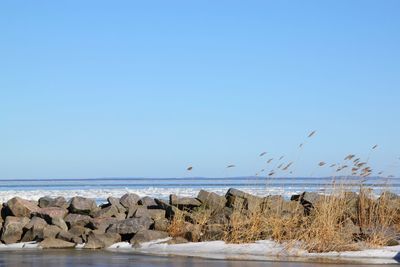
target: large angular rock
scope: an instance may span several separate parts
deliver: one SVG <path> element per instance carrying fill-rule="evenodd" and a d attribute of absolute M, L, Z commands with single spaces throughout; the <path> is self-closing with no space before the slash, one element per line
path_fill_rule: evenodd
<path fill-rule="evenodd" d="M 38 217 L 33 217 L 28 224 L 25 225 L 24 229 L 25 233 L 22 238 L 20 242 L 26 242 L 33 241 L 42 240 L 44 235 L 43 234 L 44 229 L 48 226 L 47 222 L 43 219 Z"/>
<path fill-rule="evenodd" d="M 53 238 L 46 238 L 40 243 L 40 247 L 44 249 L 60 249 L 69 248 L 73 248 L 75 247 L 75 243 L 69 242 L 64 240 Z"/>
<path fill-rule="evenodd" d="M 113 244 L 121 241 L 121 237 L 119 234 L 113 233 L 102 233 L 90 232 L 88 236 L 87 242 L 84 247 L 86 249 L 97 249 L 106 248 L 112 245 Z"/>
<path fill-rule="evenodd" d="M 184 238 L 191 242 L 199 242 L 202 234 L 201 230 L 201 226 L 197 224 L 192 224 L 187 222 L 186 221 L 182 230 Z"/>
<path fill-rule="evenodd" d="M 50 207 L 57 207 L 65 209 L 67 209 L 69 205 L 64 197 L 62 197 L 52 198 L 47 196 L 45 197 L 41 197 L 38 202 L 39 202 L 39 207 L 43 208 Z"/>
<path fill-rule="evenodd" d="M 92 218 L 90 216 L 78 214 L 73 214 L 69 213 L 64 219 L 68 226 L 70 228 L 74 226 L 86 226 L 90 222 Z"/>
<path fill-rule="evenodd" d="M 97 210 L 98 210 L 98 208 L 94 199 L 90 199 L 77 196 L 79 197 L 73 197 L 71 200 L 70 204 L 69 209 L 71 213 L 87 215 L 89 215 Z"/>
<path fill-rule="evenodd" d="M 168 237 L 169 236 L 168 233 L 160 231 L 152 230 L 139 230 L 130 241 L 131 244 L 147 242 L 154 240 L 163 239 Z"/>
<path fill-rule="evenodd" d="M 249 194 L 237 189 L 231 188 L 230 188 L 226 194 L 227 204 L 228 207 L 232 207 L 233 209 L 238 211 L 247 210 L 254 213 L 255 212 L 259 212 L 261 209 L 261 204 L 263 203 L 263 199 L 259 197 Z"/>
<path fill-rule="evenodd" d="M 55 207 L 45 207 L 47 208 L 42 208 L 38 210 L 39 211 L 32 213 L 36 216 L 40 217 L 44 219 L 50 224 L 51 224 L 52 220 L 56 218 L 61 219 L 62 219 L 68 214 L 68 210 L 63 208 Z"/>
<path fill-rule="evenodd" d="M 154 220 L 159 219 L 165 218 L 166 214 L 166 211 L 162 209 L 147 209 L 146 207 L 140 206 L 139 206 L 136 211 L 134 215 L 134 217 L 138 218 L 143 217 L 148 217 Z"/>
<path fill-rule="evenodd" d="M 88 227 L 94 230 L 98 230 L 100 232 L 105 232 L 108 227 L 112 224 L 114 224 L 118 222 L 119 221 L 117 218 L 111 217 L 109 218 L 96 218 L 92 219 L 88 225 Z"/>
<path fill-rule="evenodd" d="M 128 193 L 124 195 L 119 200 L 122 206 L 123 206 L 127 209 L 129 209 L 129 208 L 137 205 L 140 198 L 138 195 L 132 193 Z"/>
<path fill-rule="evenodd" d="M 154 222 L 154 230 L 167 232 L 170 225 L 170 223 L 168 219 L 164 218 L 160 219 L 155 219 Z"/>
<path fill-rule="evenodd" d="M 297 201 L 302 205 L 304 209 L 304 213 L 306 216 L 310 215 L 311 212 L 314 208 L 316 204 L 323 196 L 317 193 L 313 192 L 303 192 L 302 194 L 298 195 L 294 195 L 291 197 L 291 201 Z"/>
<path fill-rule="evenodd" d="M 20 217 L 8 216 L 5 221 L 2 231 L 1 240 L 2 241 L 6 244 L 16 243 L 17 242 L 21 240 L 23 232 L 23 228 L 31 221 L 28 218 L 24 217 Z"/>
<path fill-rule="evenodd" d="M 56 238 L 59 239 L 70 242 L 77 244 L 81 244 L 83 243 L 83 239 L 79 236 L 77 236 L 68 231 L 63 231 L 65 230 L 61 231 L 57 234 Z"/>
<path fill-rule="evenodd" d="M 165 218 L 172 220 L 176 213 L 180 212 L 180 210 L 176 207 L 169 204 L 164 201 L 159 199 L 155 199 L 155 201 L 158 207 L 163 210 L 165 211 Z"/>
<path fill-rule="evenodd" d="M 171 194 L 170 197 L 170 204 L 173 206 L 175 206 L 182 210 L 191 210 L 198 207 L 202 204 L 199 200 L 195 198 L 185 197 L 179 197 L 173 194 Z"/>
<path fill-rule="evenodd" d="M 153 220 L 148 217 L 141 217 L 139 218 L 132 218 L 121 221 L 111 225 L 107 230 L 106 232 L 108 233 L 129 234 L 134 234 L 141 230 L 148 230 L 153 223 Z"/>
<path fill-rule="evenodd" d="M 213 192 L 208 192 L 204 190 L 200 190 L 200 192 L 198 194 L 197 199 L 200 200 L 205 207 L 210 209 L 214 211 L 218 211 L 224 208 L 226 204 L 226 198 L 217 194 Z"/>
<path fill-rule="evenodd" d="M 43 229 L 43 239 L 48 238 L 54 238 L 63 230 L 58 227 L 54 225 L 49 225 Z"/>
<path fill-rule="evenodd" d="M 154 198 L 153 198 L 146 196 L 142 198 L 138 201 L 139 206 L 140 205 L 146 206 L 149 209 L 155 209 L 159 208 Z"/>
<path fill-rule="evenodd" d="M 51 219 L 51 224 L 56 226 L 65 231 L 68 231 L 68 227 L 66 223 L 63 219 L 56 217 Z"/>
<path fill-rule="evenodd" d="M 31 201 L 23 199 L 18 197 L 14 197 L 7 202 L 7 205 L 13 216 L 18 217 L 30 217 L 32 213 L 39 211 L 40 209 L 36 204 Z"/>
<path fill-rule="evenodd" d="M 120 213 L 126 213 L 127 209 L 120 203 L 120 199 L 113 197 L 108 197 L 107 199 L 108 203 L 107 206 L 115 206 L 117 209 L 119 214 Z"/>
<path fill-rule="evenodd" d="M 118 208 L 116 206 L 112 205 L 110 205 L 94 212 L 92 215 L 95 218 L 115 217 L 119 212 Z"/>

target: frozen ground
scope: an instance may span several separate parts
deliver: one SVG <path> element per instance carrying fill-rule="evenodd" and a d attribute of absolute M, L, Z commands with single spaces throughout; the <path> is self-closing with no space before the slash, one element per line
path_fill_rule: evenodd
<path fill-rule="evenodd" d="M 107 249 L 110 251 L 115 251 L 127 253 L 142 253 L 156 255 L 194 256 L 203 258 L 233 260 L 254 260 L 277 261 L 281 260 L 290 261 L 319 261 L 350 263 L 379 264 L 398 264 L 400 261 L 400 246 L 385 247 L 377 249 L 368 249 L 361 251 L 338 252 L 320 253 L 310 253 L 294 246 L 289 249 L 284 246 L 268 240 L 258 241 L 254 243 L 244 244 L 227 244 L 222 241 L 215 241 L 194 243 L 176 244 L 172 245 L 166 244 L 167 239 L 160 240 L 144 243 L 139 248 L 133 248 L 129 243 L 125 242 L 116 243 Z M 9 250 L 25 250 L 40 249 L 39 245 L 32 242 L 28 243 L 22 243 L 6 245 L 0 245 L 0 251 Z M 81 245 L 75 249 L 80 249 L 84 246 Z"/>

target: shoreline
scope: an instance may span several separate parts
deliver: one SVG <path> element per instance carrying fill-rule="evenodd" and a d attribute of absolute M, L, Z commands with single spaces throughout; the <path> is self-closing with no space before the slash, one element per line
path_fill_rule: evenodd
<path fill-rule="evenodd" d="M 15 197 L 4 203 L 1 209 L 1 218 L 2 222 L 0 250 L 55 249 L 73 248 L 78 249 L 104 249 L 117 252 L 142 253 L 153 255 L 168 255 L 189 256 L 218 259 L 257 260 L 263 261 L 284 259 L 294 261 L 319 261 L 323 260 L 368 263 L 398 263 L 400 259 L 400 246 L 397 239 L 389 239 L 391 245 L 373 249 L 366 243 L 365 232 L 358 232 L 356 223 L 349 224 L 346 219 L 346 230 L 351 230 L 352 235 L 360 236 L 360 240 L 354 243 L 358 246 L 357 251 L 347 251 L 343 249 L 322 252 L 310 251 L 303 246 L 304 241 L 294 243 L 261 238 L 265 236 L 237 239 L 235 231 L 241 231 L 247 228 L 235 228 L 232 223 L 238 215 L 246 227 L 252 222 L 248 220 L 265 213 L 271 215 L 271 211 L 282 217 L 288 216 L 308 218 L 324 196 L 314 193 L 306 193 L 292 196 L 290 201 L 278 195 L 261 197 L 230 188 L 224 196 L 202 190 L 196 197 L 169 195 L 169 201 L 128 193 L 119 198 L 109 197 L 107 203 L 98 205 L 95 200 L 82 197 L 73 197 L 67 200 L 63 197 L 52 198 L 42 197 L 35 201 Z M 388 194 L 391 204 L 396 205 L 396 211 L 400 201 L 400 197 L 394 194 Z M 344 195 L 351 200 L 360 199 L 359 195 L 348 192 Z M 383 195 L 374 201 L 381 206 Z"/>

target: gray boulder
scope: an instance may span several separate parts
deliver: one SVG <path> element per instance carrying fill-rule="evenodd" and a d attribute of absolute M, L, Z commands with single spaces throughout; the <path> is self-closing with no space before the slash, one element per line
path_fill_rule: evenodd
<path fill-rule="evenodd" d="M 33 217 L 28 224 L 25 225 L 24 229 L 25 233 L 22 238 L 20 242 L 26 242 L 38 240 L 42 240 L 44 235 L 43 232 L 44 230 L 48 225 L 44 219 L 37 217 Z"/>
<path fill-rule="evenodd" d="M 146 196 L 142 198 L 138 201 L 139 206 L 140 205 L 141 205 L 145 206 L 150 209 L 159 208 L 154 198 L 153 198 Z"/>
<path fill-rule="evenodd" d="M 127 209 L 129 209 L 129 208 L 137 205 L 140 198 L 138 195 L 131 193 L 127 193 L 121 197 L 119 201 L 121 205 Z"/>
<path fill-rule="evenodd" d="M 117 209 L 119 214 L 120 213 L 126 213 L 127 209 L 120 203 L 120 199 L 113 197 L 109 197 L 107 198 L 108 204 L 107 206 L 115 206 Z"/>
<path fill-rule="evenodd" d="M 263 199 L 259 197 L 249 194 L 237 189 L 231 188 L 230 188 L 226 194 L 227 204 L 227 206 L 233 208 L 233 209 L 238 211 L 247 210 L 254 213 L 255 212 L 259 212 L 261 209 L 261 204 L 263 203 Z"/>
<path fill-rule="evenodd" d="M 147 209 L 146 207 L 140 206 L 139 206 L 136 211 L 134 215 L 134 217 L 138 218 L 143 217 L 148 217 L 154 220 L 159 219 L 165 218 L 166 214 L 166 211 L 162 209 Z"/>
<path fill-rule="evenodd" d="M 153 220 L 148 217 L 141 217 L 139 218 L 134 218 L 126 219 L 124 220 L 111 225 L 107 230 L 106 232 L 108 233 L 129 234 L 134 234 L 141 230 L 148 230 L 153 223 Z"/>
<path fill-rule="evenodd" d="M 39 207 L 43 208 L 50 207 L 57 207 L 65 209 L 67 209 L 69 205 L 64 197 L 50 198 L 52 197 L 41 197 L 38 202 L 39 202 Z"/>
<path fill-rule="evenodd" d="M 191 210 L 198 207 L 202 204 L 199 200 L 195 198 L 185 197 L 179 197 L 173 194 L 171 194 L 170 197 L 170 205 L 175 206 L 182 210 Z"/>
<path fill-rule="evenodd" d="M 154 222 L 154 230 L 167 232 L 170 225 L 170 223 L 168 219 L 164 218 L 160 219 L 155 219 Z"/>
<path fill-rule="evenodd" d="M 23 232 L 23 228 L 31 221 L 28 218 L 24 217 L 20 217 L 8 216 L 5 220 L 5 222 L 2 230 L 1 241 L 2 241 L 6 244 L 16 243 L 17 242 L 21 240 Z"/>
<path fill-rule="evenodd" d="M 70 228 L 74 226 L 86 226 L 92 219 L 91 217 L 87 215 L 75 214 L 69 213 L 64 219 L 64 220 L 68 226 Z"/>
<path fill-rule="evenodd" d="M 34 202 L 17 197 L 14 197 L 7 202 L 7 205 L 13 216 L 18 217 L 30 217 L 32 213 L 39 211 L 40 209 Z"/>
<path fill-rule="evenodd" d="M 106 248 L 116 243 L 121 241 L 121 237 L 119 234 L 113 233 L 100 233 L 92 232 L 88 234 L 87 242 L 83 248 L 88 249 L 97 249 Z"/>
<path fill-rule="evenodd" d="M 51 223 L 51 224 L 56 226 L 65 231 L 69 230 L 68 229 L 68 227 L 65 221 L 61 218 L 55 217 L 56 218 L 52 218 Z"/>
<path fill-rule="evenodd" d="M 86 215 L 89 215 L 97 210 L 98 208 L 94 199 L 92 199 L 81 197 L 77 196 L 79 197 L 74 197 L 71 199 L 69 209 L 71 213 Z"/>
<path fill-rule="evenodd" d="M 224 208 L 226 204 L 226 198 L 217 194 L 213 192 L 208 192 L 204 190 L 200 190 L 200 192 L 198 194 L 197 199 L 200 200 L 205 207 L 210 209 L 214 211 L 218 211 Z"/>
<path fill-rule="evenodd" d="M 94 218 L 98 218 L 113 217 L 115 216 L 119 213 L 119 209 L 115 206 L 113 205 L 109 205 L 111 206 L 108 206 L 99 210 L 95 211 L 92 215 Z"/>
<path fill-rule="evenodd" d="M 68 214 L 68 210 L 63 208 L 55 207 L 47 207 L 45 208 L 41 208 L 36 212 L 33 213 L 33 215 L 40 217 L 44 219 L 49 223 L 51 223 L 53 219 L 58 218 L 58 219 L 62 219 Z"/>
<path fill-rule="evenodd" d="M 51 238 L 46 238 L 40 243 L 40 247 L 44 249 L 60 249 L 69 248 L 73 248 L 75 247 L 75 243 L 69 242 L 61 239 Z"/>
<path fill-rule="evenodd" d="M 113 217 L 108 217 L 110 218 L 96 218 L 92 219 L 88 225 L 88 227 L 94 230 L 98 230 L 100 232 L 105 232 L 108 227 L 112 224 L 114 224 L 118 222 L 119 221 L 118 219 Z"/>
<path fill-rule="evenodd" d="M 61 230 L 57 235 L 56 238 L 59 239 L 70 242 L 77 244 L 81 244 L 83 243 L 83 239 L 79 236 L 77 236 L 68 231 Z"/>
<path fill-rule="evenodd" d="M 150 230 L 139 230 L 130 241 L 131 244 L 135 244 L 139 243 L 148 242 L 154 240 L 163 239 L 168 237 L 169 236 L 168 233 L 162 231 Z"/>

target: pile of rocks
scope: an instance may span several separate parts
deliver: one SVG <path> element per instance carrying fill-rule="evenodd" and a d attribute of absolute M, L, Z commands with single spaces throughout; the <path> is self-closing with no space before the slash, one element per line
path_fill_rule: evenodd
<path fill-rule="evenodd" d="M 229 223 L 230 217 L 237 210 L 244 214 L 249 213 L 270 211 L 279 208 L 283 217 L 287 213 L 298 212 L 300 206 L 304 205 L 304 213 L 309 212 L 318 196 L 308 193 L 292 197 L 292 201 L 286 201 L 280 196 L 258 197 L 236 189 L 229 189 L 225 196 L 201 190 L 196 198 L 182 197 L 171 195 L 169 201 L 147 197 L 140 198 L 137 194 L 128 193 L 119 198 L 109 197 L 107 203 L 97 206 L 95 200 L 82 197 L 73 197 L 68 201 L 62 197 L 55 198 L 43 197 L 36 201 L 27 200 L 17 197 L 12 198 L 1 207 L 1 213 L 0 222 L 2 226 L 0 236 L 1 241 L 5 244 L 34 241 L 39 242 L 42 248 L 71 248 L 83 243 L 83 248 L 92 249 L 101 249 L 121 241 L 128 241 L 133 245 L 157 239 L 163 239 L 169 237 L 168 229 L 173 218 L 180 210 L 185 216 L 185 222 L 181 229 L 182 235 L 178 238 L 170 239 L 168 243 L 192 242 L 221 239 L 225 226 Z M 191 219 L 192 211 L 200 209 L 210 211 L 211 216 L 205 225 L 200 226 Z M 351 196 L 348 201 L 352 201 Z"/>

